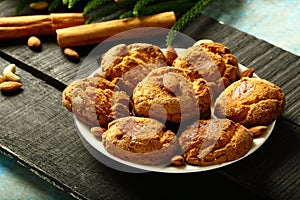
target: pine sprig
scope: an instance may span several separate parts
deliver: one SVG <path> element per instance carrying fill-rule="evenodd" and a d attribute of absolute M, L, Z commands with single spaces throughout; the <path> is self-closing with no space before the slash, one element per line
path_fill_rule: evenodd
<path fill-rule="evenodd" d="M 70 0 L 62 0 L 63 5 L 67 5 L 69 1 Z"/>
<path fill-rule="evenodd" d="M 128 9 L 133 7 L 133 6 L 136 2 L 136 0 L 126 0 L 119 3 L 112 4 L 111 6 L 100 12 L 98 12 L 95 14 L 89 17 L 89 19 L 85 22 L 87 23 L 91 23 L 93 21 L 98 20 L 104 17 L 108 16 L 124 9 Z"/>
<path fill-rule="evenodd" d="M 83 16 L 91 15 L 85 23 L 90 23 L 121 11 L 125 11 L 119 15 L 119 18 L 125 18 L 139 16 L 145 16 L 167 11 L 179 12 L 180 14 L 184 13 L 181 17 L 177 17 L 177 20 L 169 32 L 166 39 L 167 45 L 171 45 L 173 41 L 176 36 L 177 32 L 182 30 L 193 20 L 198 16 L 199 16 L 203 9 L 214 0 L 168 0 L 164 1 L 160 0 L 124 0 L 120 1 L 110 0 L 85 0 L 87 4 L 83 9 Z M 69 9 L 73 8 L 75 4 L 82 0 L 52 0 L 52 1 L 48 8 L 48 11 L 51 12 L 59 7 L 64 5 L 68 7 Z M 17 14 L 27 6 L 27 5 L 36 0 L 20 0 L 20 2 L 15 9 L 15 13 Z M 93 12 L 95 14 L 90 14 Z"/>
<path fill-rule="evenodd" d="M 127 18 L 134 17 L 132 10 L 128 10 L 130 11 L 127 11 L 120 15 L 119 18 L 122 19 Z"/>
<path fill-rule="evenodd" d="M 176 22 L 172 27 L 169 33 L 168 33 L 166 41 L 167 45 L 171 45 L 175 37 L 176 37 L 177 31 L 179 31 L 186 27 L 187 23 L 188 24 L 194 19 L 201 14 L 201 11 L 213 1 L 211 0 L 200 0 L 188 11 L 180 18 L 176 21 Z"/>
<path fill-rule="evenodd" d="M 70 9 L 73 8 L 76 3 L 80 1 L 81 0 L 69 0 L 68 5 L 69 10 Z"/>
<path fill-rule="evenodd" d="M 55 1 L 51 1 L 53 2 L 49 5 L 48 10 L 50 12 L 54 11 L 56 9 L 62 5 L 62 1 L 60 0 L 53 0 Z"/>
<path fill-rule="evenodd" d="M 151 5 L 145 7 L 140 9 L 138 13 L 138 16 L 145 16 L 167 11 L 186 10 L 191 8 L 195 3 L 190 0 L 172 0 L 174 1 L 169 1 Z"/>
<path fill-rule="evenodd" d="M 160 0 L 138 0 L 133 9 L 133 11 L 132 11 L 134 16 L 138 16 L 140 15 L 139 12 L 141 9 L 148 5 L 162 1 Z"/>
<path fill-rule="evenodd" d="M 137 2 L 137 0 L 124 0 L 119 3 L 117 4 L 121 7 L 129 10 L 132 10 L 134 6 Z"/>
<path fill-rule="evenodd" d="M 111 6 L 100 12 L 98 12 L 90 16 L 86 22 L 87 24 L 93 22 L 91 21 L 95 21 L 107 16 L 108 16 L 119 11 L 120 10 L 122 9 L 118 6 L 114 4 L 114 5 Z"/>
<path fill-rule="evenodd" d="M 112 2 L 114 2 L 114 0 L 91 0 L 84 8 L 83 12 L 83 16 L 86 17 L 91 11 L 96 9 L 102 7 L 102 6 Z"/>
<path fill-rule="evenodd" d="M 18 14 L 27 6 L 32 2 L 35 0 L 21 0 L 20 2 L 14 10 L 14 13 L 17 15 Z"/>

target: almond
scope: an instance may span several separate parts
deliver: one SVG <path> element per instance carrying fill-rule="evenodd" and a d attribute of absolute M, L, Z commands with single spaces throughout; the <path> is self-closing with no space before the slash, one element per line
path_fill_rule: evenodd
<path fill-rule="evenodd" d="M 30 48 L 36 49 L 40 47 L 41 46 L 41 42 L 40 39 L 34 36 L 32 36 L 28 39 L 27 44 Z"/>
<path fill-rule="evenodd" d="M 244 71 L 241 73 L 240 74 L 240 78 L 245 77 L 253 78 L 251 77 L 253 77 L 254 69 L 255 68 L 248 68 L 248 69 Z"/>
<path fill-rule="evenodd" d="M 172 157 L 171 162 L 172 164 L 178 166 L 183 165 L 185 161 L 183 156 L 179 155 L 175 155 L 177 156 Z"/>
<path fill-rule="evenodd" d="M 11 81 L 7 81 L 0 84 L 0 90 L 4 91 L 5 92 L 12 92 L 20 88 L 21 86 L 22 88 L 22 83 L 18 82 Z"/>
<path fill-rule="evenodd" d="M 179 86 L 178 81 L 175 76 L 177 74 L 170 73 L 166 73 L 168 74 L 164 74 L 163 77 L 163 86 L 167 88 L 170 91 L 174 93 L 179 90 Z"/>
<path fill-rule="evenodd" d="M 102 135 L 106 130 L 105 128 L 99 127 L 92 127 L 90 130 L 92 134 L 96 137 L 101 137 Z"/>
<path fill-rule="evenodd" d="M 249 130 L 252 132 L 254 137 L 256 137 L 262 134 L 266 131 L 268 127 L 266 126 L 254 126 L 256 127 L 251 127 Z"/>
<path fill-rule="evenodd" d="M 41 10 L 45 10 L 48 6 L 49 5 L 48 2 L 44 1 L 40 1 L 38 2 L 34 2 L 29 4 L 29 7 L 34 10 L 40 11 Z"/>
<path fill-rule="evenodd" d="M 168 46 L 165 53 L 165 56 L 167 60 L 167 63 L 170 65 L 172 65 L 173 62 L 178 56 L 175 50 L 172 46 Z"/>
<path fill-rule="evenodd" d="M 64 54 L 70 59 L 74 60 L 79 59 L 79 56 L 77 52 L 72 49 L 68 48 L 65 48 L 64 50 Z"/>
<path fill-rule="evenodd" d="M 5 80 L 5 78 L 4 77 L 0 75 L 0 84 L 4 82 Z"/>

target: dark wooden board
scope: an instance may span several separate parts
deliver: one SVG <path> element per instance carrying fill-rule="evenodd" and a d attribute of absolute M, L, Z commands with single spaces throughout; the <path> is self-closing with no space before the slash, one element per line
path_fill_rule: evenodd
<path fill-rule="evenodd" d="M 127 199 L 178 198 L 183 197 L 187 199 L 195 196 L 195 191 L 201 191 L 201 197 L 229 197 L 241 199 L 247 198 L 252 199 L 264 198 L 279 199 L 300 199 L 299 182 L 299 145 L 300 140 L 299 93 L 299 57 L 247 34 L 217 22 L 204 16 L 200 16 L 188 27 L 183 32 L 197 40 L 205 37 L 226 44 L 238 58 L 240 63 L 248 67 L 254 67 L 259 76 L 273 82 L 281 87 L 287 96 L 287 105 L 282 117 L 278 119 L 274 132 L 265 144 L 252 155 L 234 164 L 212 171 L 188 174 L 175 174 L 145 173 L 135 174 L 120 172 L 105 166 L 92 157 L 84 147 L 79 138 L 71 115 L 61 105 L 61 91 L 68 83 L 76 77 L 76 72 L 81 63 L 74 63 L 66 59 L 52 38 L 46 38 L 41 52 L 33 52 L 26 45 L 25 40 L 12 41 L 10 44 L 0 40 L 0 56 L 7 61 L 0 59 L 1 63 L 16 62 L 21 69 L 16 72 L 21 75 L 24 89 L 19 93 L 9 96 L 1 95 L 0 121 L 1 125 L 0 143 L 2 150 L 15 157 L 21 162 L 60 187 L 79 198 L 96 199 Z M 216 192 L 212 194 L 208 192 L 212 188 Z M 82 51 L 82 60 L 87 52 Z"/>
<path fill-rule="evenodd" d="M 81 142 L 77 134 L 72 115 L 65 110 L 61 105 L 61 92 L 25 71 L 19 68 L 16 73 L 22 77 L 23 89 L 13 94 L 8 94 L 2 93 L 0 96 L 0 104 L 1 108 L 0 115 L 1 130 L 0 138 L 2 150 L 12 156 L 18 159 L 21 163 L 30 168 L 44 178 L 60 187 L 77 198 L 104 199 L 144 199 L 155 197 L 152 195 L 170 196 L 165 190 L 175 192 L 169 197 L 180 196 L 184 196 L 187 194 L 181 193 L 177 194 L 176 187 L 194 190 L 198 188 L 199 184 L 193 186 L 192 177 L 207 181 L 200 184 L 204 191 L 212 187 L 219 188 L 222 194 L 229 197 L 235 190 L 235 197 L 241 197 L 245 194 L 252 198 L 256 196 L 240 186 L 230 181 L 229 187 L 223 187 L 223 184 L 228 184 L 228 180 L 219 174 L 211 173 L 206 173 L 195 175 L 172 175 L 152 173 L 140 174 L 134 174 L 119 172 L 105 166 L 92 157 L 84 147 Z M 0 59 L 0 62 L 4 65 L 10 64 L 7 61 Z M 152 190 L 156 190 L 157 186 L 159 191 L 154 194 Z"/>

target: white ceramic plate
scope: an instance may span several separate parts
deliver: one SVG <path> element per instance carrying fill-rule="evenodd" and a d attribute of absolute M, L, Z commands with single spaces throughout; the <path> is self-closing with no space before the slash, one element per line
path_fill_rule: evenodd
<path fill-rule="evenodd" d="M 170 173 L 183 173 L 198 172 L 210 170 L 222 167 L 236 162 L 248 156 L 254 152 L 267 140 L 271 133 L 275 125 L 275 121 L 269 125 L 267 130 L 265 133 L 254 139 L 253 145 L 249 152 L 244 156 L 239 159 L 233 161 L 215 165 L 207 166 L 195 166 L 187 164 L 180 166 L 149 166 L 137 164 L 131 162 L 125 161 L 107 152 L 104 147 L 101 141 L 95 138 L 90 131 L 89 127 L 85 125 L 74 117 L 76 127 L 77 125 L 79 135 L 88 151 L 95 157 L 102 162 L 110 167 L 123 171 L 132 172 L 153 171 L 157 172 Z M 244 65 L 239 64 L 239 71 L 241 72 L 247 69 Z M 258 77 L 255 73 L 253 77 Z M 175 49 L 180 51 L 183 49 Z M 117 164 L 120 163 L 120 166 Z"/>

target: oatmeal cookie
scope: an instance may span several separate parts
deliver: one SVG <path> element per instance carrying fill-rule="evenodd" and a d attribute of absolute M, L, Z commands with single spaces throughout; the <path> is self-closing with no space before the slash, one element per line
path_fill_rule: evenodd
<path fill-rule="evenodd" d="M 110 123 L 109 124 L 107 131 L 104 132 L 102 136 L 102 141 L 105 148 L 108 152 L 124 160 L 140 164 L 147 165 L 156 165 L 164 163 L 169 164 L 172 158 L 176 153 L 179 149 L 178 140 L 175 134 L 171 131 L 166 129 L 164 125 L 155 119 L 147 118 L 136 117 L 130 116 L 132 117 L 126 117 L 115 120 Z"/>
<path fill-rule="evenodd" d="M 152 69 L 157 68 L 163 66 L 167 66 L 167 60 L 163 53 L 159 47 L 151 44 L 143 43 L 134 43 L 129 45 L 121 44 L 115 46 L 106 52 L 102 59 L 101 64 L 102 74 L 105 79 L 115 82 L 120 88 L 130 94 L 137 83 L 143 79 Z"/>
<path fill-rule="evenodd" d="M 248 129 L 243 126 L 228 119 L 210 119 L 208 120 L 199 120 L 193 123 L 186 128 L 182 133 L 179 138 L 179 143 L 183 153 L 186 162 L 193 165 L 205 166 L 219 164 L 226 162 L 232 161 L 238 159 L 242 157 L 252 148 L 253 142 L 253 137 L 252 133 Z"/>
<path fill-rule="evenodd" d="M 194 72 L 193 75 L 195 77 L 201 77 L 206 80 L 213 91 L 217 95 L 232 83 L 237 80 L 238 76 L 238 62 L 235 56 L 231 53 L 230 49 L 222 44 L 208 40 L 203 40 L 203 42 L 198 42 L 193 46 L 185 50 L 179 54 L 172 64 L 174 67 L 178 67 L 192 70 Z"/>
<path fill-rule="evenodd" d="M 223 118 L 225 117 L 241 124 L 247 127 L 262 125 L 267 125 L 274 121 L 283 111 L 285 104 L 285 96 L 279 87 L 268 81 L 263 79 L 255 78 L 250 78 L 244 77 L 234 83 L 226 88 L 224 92 L 216 99 L 215 105 L 215 109 L 214 114 L 219 118 Z"/>
<path fill-rule="evenodd" d="M 85 124 L 91 126 L 96 126 L 107 127 L 108 123 L 115 119 L 120 117 L 129 116 L 130 110 L 130 99 L 128 95 L 124 92 L 119 90 L 117 86 L 109 81 L 103 78 L 99 77 L 95 77 L 91 78 L 86 78 L 74 81 L 68 85 L 65 89 L 62 94 L 62 104 L 71 112 L 81 121 Z"/>
<path fill-rule="evenodd" d="M 211 100 L 210 93 L 205 80 L 201 78 L 195 79 L 190 79 L 189 74 L 189 70 L 173 67 L 163 67 L 151 71 L 148 76 L 139 83 L 133 92 L 132 98 L 133 102 L 134 113 L 139 116 L 155 118 L 161 121 L 166 121 L 176 123 L 185 122 L 192 119 L 205 119 L 210 118 L 211 110 L 210 111 Z"/>

